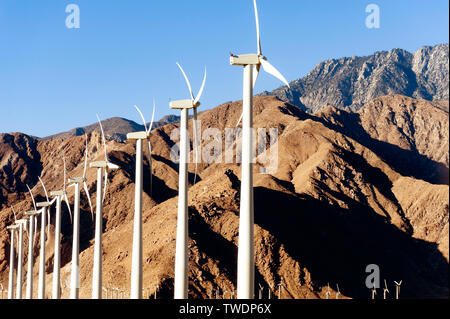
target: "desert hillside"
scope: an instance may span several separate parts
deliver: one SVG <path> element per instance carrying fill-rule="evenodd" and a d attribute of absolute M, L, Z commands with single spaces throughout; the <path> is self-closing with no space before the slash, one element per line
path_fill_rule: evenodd
<path fill-rule="evenodd" d="M 283 298 L 325 298 L 328 283 L 334 292 L 338 283 L 343 298 L 370 298 L 370 292 L 365 286 L 365 267 L 370 264 L 378 264 L 393 293 L 393 280 L 403 280 L 402 298 L 448 298 L 449 226 L 448 216 L 449 202 L 449 142 L 448 101 L 429 101 L 398 95 L 387 95 L 370 101 L 354 113 L 330 106 L 315 114 L 308 114 L 301 108 L 272 96 L 256 97 L 254 103 L 254 124 L 256 128 L 278 128 L 278 153 L 276 169 L 267 175 L 260 172 L 265 165 L 264 154 L 260 154 L 255 165 L 255 223 L 256 283 L 273 290 L 281 280 Z M 194 184 L 194 164 L 190 164 L 189 213 L 189 263 L 190 297 L 206 299 L 214 288 L 229 296 L 236 286 L 236 274 L 239 210 L 240 168 L 236 163 L 227 163 L 199 164 L 199 176 Z M 64 139 L 38 140 L 19 133 L 0 135 L 0 282 L 7 287 L 9 255 L 9 235 L 5 227 L 13 221 L 12 205 L 20 217 L 33 206 L 25 187 L 28 183 L 40 202 L 44 199 L 44 193 L 38 181 L 40 175 L 50 191 L 63 188 L 62 157 L 65 153 L 69 177 L 82 177 L 85 136 L 76 136 Z M 147 158 L 144 163 L 144 286 L 152 294 L 159 285 L 158 297 L 172 298 L 174 266 L 177 202 L 178 167 L 170 158 L 171 149 L 176 142 L 170 139 L 176 124 L 168 123 L 152 131 L 153 193 L 149 191 L 149 167 Z M 111 140 L 107 143 L 110 160 L 121 168 L 111 173 L 104 209 L 103 261 L 103 285 L 129 291 L 134 203 L 134 143 Z M 82 194 L 80 277 L 82 298 L 90 298 L 93 255 L 93 223 L 86 197 Z M 216 128 L 221 132 L 235 126 L 241 112 L 242 101 L 224 104 L 199 114 L 203 129 Z M 69 287 L 72 230 L 68 213 L 63 206 L 62 237 L 62 278 L 63 298 L 68 297 Z M 89 161 L 99 160 L 104 156 L 99 133 L 88 133 Z M 53 239 L 52 230 L 47 245 L 47 284 L 49 288 L 52 280 Z M 96 170 L 88 169 L 88 185 L 93 201 L 96 189 Z M 39 247 L 34 250 L 35 263 L 34 272 L 37 276 Z M 73 203 L 73 189 L 69 189 L 69 200 Z M 202 145 L 205 149 L 212 140 L 205 140 Z M 192 120 L 189 126 L 192 135 Z"/>

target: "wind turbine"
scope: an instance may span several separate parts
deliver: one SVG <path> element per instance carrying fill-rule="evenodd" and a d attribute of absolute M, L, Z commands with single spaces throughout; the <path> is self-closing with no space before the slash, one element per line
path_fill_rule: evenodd
<path fill-rule="evenodd" d="M 36 230 L 35 228 L 37 224 L 35 224 L 35 216 L 41 213 L 37 211 L 36 204 L 33 194 L 29 186 L 26 185 L 28 189 L 31 196 L 32 201 L 34 210 L 25 213 L 25 215 L 29 216 L 29 229 L 28 233 L 29 237 L 28 250 L 28 263 L 27 274 L 26 295 L 26 299 L 32 299 L 33 289 L 33 261 L 34 263 L 33 249 L 35 236 L 34 233 Z"/>
<path fill-rule="evenodd" d="M 331 294 L 330 289 L 329 283 L 328 282 L 326 294 L 326 299 L 329 299 L 329 295 Z"/>
<path fill-rule="evenodd" d="M 336 299 L 340 299 L 339 298 L 340 293 L 341 295 L 338 283 L 337 286 Z"/>
<path fill-rule="evenodd" d="M 281 295 L 282 283 L 282 279 L 280 279 L 280 281 L 278 285 L 278 299 L 281 299 Z"/>
<path fill-rule="evenodd" d="M 231 65 L 244 66 L 243 104 L 242 123 L 242 148 L 240 212 L 239 238 L 238 245 L 237 295 L 238 299 L 252 299 L 254 295 L 255 260 L 254 253 L 254 216 L 253 193 L 253 156 L 252 152 L 253 140 L 252 134 L 253 122 L 253 88 L 258 76 L 259 71 L 261 67 L 268 73 L 279 79 L 289 87 L 288 83 L 281 73 L 272 66 L 262 54 L 260 36 L 258 11 L 256 1 L 254 0 L 254 8 L 256 20 L 258 54 L 231 55 L 230 60 Z"/>
<path fill-rule="evenodd" d="M 131 284 L 130 299 L 142 299 L 142 270 L 143 266 L 142 247 L 142 205 L 143 183 L 143 140 L 148 140 L 148 151 L 150 170 L 150 192 L 152 188 L 152 176 L 151 153 L 151 144 L 150 139 L 155 113 L 155 101 L 154 103 L 152 119 L 149 129 L 147 129 L 146 121 L 140 109 L 136 105 L 135 107 L 142 118 L 145 130 L 144 132 L 136 132 L 127 134 L 127 140 L 136 140 L 136 160 L 135 183 L 135 206 L 134 219 L 133 240 L 132 259 Z"/>
<path fill-rule="evenodd" d="M 14 251 L 15 233 L 18 227 L 18 225 L 10 225 L 12 226 L 7 226 L 7 229 L 11 231 L 10 253 L 9 277 L 8 292 L 8 299 L 14 299 L 14 274 L 15 264 Z"/>
<path fill-rule="evenodd" d="M 259 290 L 259 299 L 263 299 L 262 295 L 263 297 L 263 289 L 264 289 L 262 285 L 260 284 L 258 284 L 260 289 Z"/>
<path fill-rule="evenodd" d="M 396 286 L 396 299 L 399 299 L 400 291 L 400 287 L 402 283 L 402 280 L 399 282 L 394 281 L 394 282 Z"/>
<path fill-rule="evenodd" d="M 374 300 L 377 293 L 376 291 L 376 287 L 374 286 L 372 289 L 372 299 Z"/>
<path fill-rule="evenodd" d="M 93 222 L 93 210 L 89 192 L 86 181 L 86 177 L 88 157 L 88 140 L 86 134 L 86 143 L 83 176 L 78 178 L 69 178 L 68 182 L 75 187 L 74 209 L 73 224 L 73 235 L 72 254 L 71 271 L 70 294 L 70 299 L 79 299 L 79 245 L 80 221 L 80 189 L 82 184 L 88 200 L 90 206 L 91 212 L 91 217 Z"/>
<path fill-rule="evenodd" d="M 25 215 L 29 216 L 29 229 L 28 233 L 29 237 L 28 252 L 28 261 L 27 276 L 26 295 L 26 299 L 33 299 L 33 266 L 34 260 L 33 256 L 34 236 L 35 220 L 35 216 L 40 214 L 42 212 L 36 210 L 30 211 L 25 213 Z"/>
<path fill-rule="evenodd" d="M 175 278 L 174 299 L 188 299 L 188 205 L 188 173 L 187 169 L 188 163 L 188 152 L 189 148 L 188 141 L 188 115 L 189 109 L 193 109 L 194 115 L 194 142 L 197 155 L 198 149 L 197 144 L 198 144 L 196 124 L 197 118 L 197 109 L 200 105 L 199 101 L 203 92 L 206 80 L 206 67 L 202 85 L 196 97 L 194 98 L 189 80 L 180 64 L 177 63 L 186 81 L 191 98 L 186 100 L 170 101 L 170 109 L 181 109 L 180 130 L 180 148 L 179 171 L 179 185 L 178 208 L 176 244 L 175 267 Z M 197 173 L 197 165 L 198 159 L 196 154 L 196 161 L 195 177 Z"/>
<path fill-rule="evenodd" d="M 383 293 L 383 298 L 386 299 L 387 295 L 388 292 L 389 294 L 389 290 L 388 289 L 386 280 L 384 280 L 385 288 L 384 286 Z"/>
<path fill-rule="evenodd" d="M 70 216 L 72 223 L 72 215 L 69 203 L 67 196 L 66 187 L 66 164 L 65 157 L 63 157 L 64 173 L 63 190 L 55 191 L 51 191 L 50 195 L 56 198 L 56 207 L 55 230 L 54 255 L 53 271 L 52 294 L 52 299 L 60 299 L 61 297 L 60 270 L 61 258 L 61 219 L 62 201 L 64 200 L 68 208 Z"/>
<path fill-rule="evenodd" d="M 51 205 L 56 201 L 56 197 L 51 203 L 49 200 L 48 194 L 44 184 L 39 176 L 39 180 L 44 190 L 46 198 L 46 202 L 40 202 L 36 204 L 37 207 L 42 209 L 41 218 L 40 250 L 39 265 L 39 270 L 38 293 L 38 299 L 45 299 L 45 268 L 46 236 L 45 230 L 47 222 L 46 219 L 49 214 L 49 210 Z M 48 235 L 48 227 L 47 229 L 47 237 Z M 50 218 L 48 223 L 50 225 Z"/>
<path fill-rule="evenodd" d="M 22 271 L 23 263 L 23 230 L 26 229 L 27 224 L 27 220 L 25 219 L 21 219 L 16 221 L 16 225 L 20 226 L 19 227 L 19 235 L 18 264 L 17 270 L 16 287 L 16 299 L 22 299 L 22 293 L 23 273 L 23 269 Z"/>
<path fill-rule="evenodd" d="M 95 236 L 93 269 L 92 286 L 92 299 L 102 299 L 102 230 L 103 208 L 103 203 L 106 193 L 109 170 L 118 169 L 118 166 L 109 162 L 107 152 L 105 134 L 99 117 L 97 114 L 97 118 L 100 126 L 105 155 L 105 160 L 103 161 L 89 163 L 91 168 L 97 168 L 97 184 L 96 207 Z M 105 182 L 104 188 L 102 184 L 103 177 Z"/>

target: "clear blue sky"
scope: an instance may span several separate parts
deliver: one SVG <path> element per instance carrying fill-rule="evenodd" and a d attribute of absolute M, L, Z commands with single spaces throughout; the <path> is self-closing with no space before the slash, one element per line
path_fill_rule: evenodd
<path fill-rule="evenodd" d="M 229 53 L 256 53 L 255 25 L 251 0 L 168 0 L 164 1 L 144 0 L 0 0 L 0 132 L 22 132 L 41 137 L 94 123 L 98 112 L 103 119 L 118 116 L 141 122 L 132 106 L 136 104 L 142 107 L 146 116 L 150 120 L 153 96 L 157 102 L 157 119 L 172 112 L 168 107 L 169 99 L 188 98 L 186 85 L 174 62 L 179 61 L 190 77 L 194 91 L 198 91 L 202 79 L 204 66 L 208 66 L 208 78 L 200 110 L 213 107 L 227 101 L 242 99 L 242 69 L 229 65 Z M 259 0 L 263 53 L 290 81 L 304 76 L 322 60 L 357 55 L 369 55 L 376 51 L 402 48 L 413 52 L 422 46 L 448 42 L 449 10 L 448 0 L 315 0 Z M 381 28 L 369 29 L 365 27 L 366 6 L 371 3 L 377 4 L 381 10 Z M 76 3 L 81 10 L 80 29 L 66 29 L 66 5 Z M 257 82 L 256 93 L 277 88 L 281 83 L 264 73 Z"/>

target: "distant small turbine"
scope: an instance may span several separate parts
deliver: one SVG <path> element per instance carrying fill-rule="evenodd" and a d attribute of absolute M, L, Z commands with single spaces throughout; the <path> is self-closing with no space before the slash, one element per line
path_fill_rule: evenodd
<path fill-rule="evenodd" d="M 143 277 L 143 266 L 142 247 L 143 243 L 142 230 L 142 216 L 143 176 L 143 142 L 144 140 L 148 141 L 148 151 L 150 170 L 150 191 L 152 191 L 152 176 L 151 153 L 151 144 L 150 139 L 156 107 L 154 101 L 152 120 L 149 128 L 147 130 L 146 122 L 142 112 L 136 105 L 135 107 L 142 118 L 145 131 L 143 132 L 136 132 L 127 134 L 127 140 L 136 140 L 136 160 L 135 183 L 135 205 L 134 218 L 132 258 L 131 281 L 130 299 L 142 299 Z"/>
<path fill-rule="evenodd" d="M 399 299 L 400 291 L 400 287 L 402 283 L 402 280 L 399 282 L 394 281 L 394 282 L 396 286 L 396 299 Z"/>
<path fill-rule="evenodd" d="M 280 281 L 278 285 L 278 299 L 281 299 L 281 295 L 282 283 L 282 279 L 280 279 Z"/>
<path fill-rule="evenodd" d="M 376 294 L 377 294 L 375 286 L 372 288 L 372 300 L 375 299 Z"/>
<path fill-rule="evenodd" d="M 91 168 L 97 168 L 97 187 L 95 232 L 94 255 L 92 283 L 92 299 L 102 299 L 102 251 L 102 237 L 103 229 L 102 231 L 103 217 L 103 203 L 106 193 L 109 169 L 110 170 L 118 169 L 118 166 L 109 162 L 106 147 L 106 140 L 102 124 L 97 114 L 98 121 L 100 126 L 105 155 L 105 160 L 103 161 L 89 163 Z M 102 181 L 104 177 L 104 186 L 102 186 Z"/>
<path fill-rule="evenodd" d="M 194 109 L 194 128 L 195 148 L 198 152 L 198 142 L 196 129 L 197 113 L 197 109 L 200 105 L 199 101 L 203 92 L 206 80 L 206 67 L 202 85 L 196 98 L 194 98 L 189 80 L 181 66 L 177 63 L 187 83 L 191 99 L 175 101 L 170 101 L 170 109 L 181 109 L 180 130 L 180 147 L 179 170 L 179 186 L 178 205 L 177 228 L 176 242 L 175 265 L 175 276 L 174 299 L 188 299 L 188 170 L 189 152 L 188 133 L 187 129 L 188 125 L 188 115 L 189 109 Z M 197 159 L 196 165 L 195 176 L 197 173 Z"/>
<path fill-rule="evenodd" d="M 10 255 L 9 274 L 8 295 L 8 299 L 14 299 L 14 280 L 15 260 L 15 253 L 14 249 L 15 235 L 16 229 L 20 226 L 16 225 L 10 225 L 12 226 L 7 226 L 7 229 L 10 230 L 11 234 L 10 251 Z"/>
<path fill-rule="evenodd" d="M 231 65 L 244 66 L 243 102 L 242 125 L 242 139 L 241 188 L 240 205 L 239 230 L 237 280 L 237 295 L 238 299 L 250 299 L 254 298 L 255 272 L 254 240 L 254 222 L 253 167 L 253 139 L 252 135 L 253 123 L 253 88 L 256 82 L 261 65 L 265 71 L 279 79 L 288 86 L 289 85 L 285 78 L 272 66 L 262 54 L 260 36 L 260 32 L 258 12 L 256 1 L 253 0 L 256 20 L 257 36 L 257 54 L 249 54 L 237 56 L 231 54 L 230 59 Z"/>
<path fill-rule="evenodd" d="M 386 299 L 387 299 L 387 293 L 389 293 L 389 290 L 388 289 L 386 280 L 384 280 L 385 288 L 384 286 L 383 293 L 383 298 Z"/>
<path fill-rule="evenodd" d="M 328 282 L 326 294 L 326 299 L 329 299 L 329 297 L 331 293 L 329 284 Z"/>
<path fill-rule="evenodd" d="M 340 293 L 341 295 L 338 283 L 337 286 L 336 299 L 340 299 L 339 298 Z"/>
<path fill-rule="evenodd" d="M 258 284 L 259 286 L 259 299 L 263 299 L 263 291 L 264 287 L 260 284 Z"/>

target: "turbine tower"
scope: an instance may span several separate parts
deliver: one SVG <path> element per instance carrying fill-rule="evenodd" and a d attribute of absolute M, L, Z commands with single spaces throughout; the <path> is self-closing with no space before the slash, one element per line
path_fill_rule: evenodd
<path fill-rule="evenodd" d="M 18 225 L 10 225 L 12 226 L 7 226 L 7 229 L 11 231 L 10 253 L 9 277 L 8 292 L 8 299 L 14 299 L 14 274 L 15 264 L 14 251 L 15 233 L 18 227 Z"/>
<path fill-rule="evenodd" d="M 53 271 L 52 292 L 52 299 L 61 299 L 60 269 L 61 259 L 61 219 L 62 201 L 64 200 L 68 208 L 71 220 L 72 222 L 72 216 L 70 207 L 67 196 L 66 187 L 66 164 L 65 159 L 63 156 L 64 172 L 64 190 L 54 191 L 49 194 L 56 199 L 56 207 L 55 230 L 54 255 Z"/>
<path fill-rule="evenodd" d="M 135 107 L 142 118 L 145 130 L 144 132 L 136 132 L 127 134 L 127 140 L 136 140 L 136 161 L 135 184 L 135 207 L 134 218 L 133 241 L 132 258 L 131 281 L 130 299 L 142 299 L 143 277 L 142 273 L 143 271 L 142 243 L 142 205 L 143 183 L 143 142 L 144 140 L 148 141 L 148 151 L 150 170 L 150 192 L 152 187 L 152 176 L 151 153 L 151 144 L 150 139 L 155 113 L 155 103 L 154 101 L 152 120 L 149 128 L 147 130 L 146 122 L 142 112 L 136 105 Z"/>
<path fill-rule="evenodd" d="M 45 255 L 46 235 L 45 230 L 47 222 L 46 219 L 49 212 L 50 206 L 56 201 L 56 197 L 51 203 L 49 200 L 48 194 L 44 184 L 39 176 L 39 180 L 44 190 L 47 201 L 45 202 L 38 202 L 36 205 L 37 207 L 42 209 L 41 218 L 40 250 L 39 265 L 39 270 L 38 293 L 38 299 L 44 299 L 45 297 Z M 47 236 L 48 238 L 48 231 Z"/>
<path fill-rule="evenodd" d="M 75 187 L 74 209 L 73 224 L 73 236 L 72 253 L 71 270 L 70 293 L 70 299 L 79 299 L 79 245 L 80 221 L 80 190 L 82 184 L 90 206 L 91 212 L 91 217 L 93 222 L 93 210 L 89 192 L 86 181 L 86 176 L 88 156 L 88 140 L 86 134 L 86 144 L 84 166 L 83 176 L 78 178 L 69 178 L 68 182 Z"/>
<path fill-rule="evenodd" d="M 19 227 L 18 250 L 18 264 L 17 268 L 16 287 L 16 299 L 22 299 L 22 295 L 23 273 L 23 232 L 24 228 L 26 229 L 27 224 L 27 220 L 25 219 L 20 219 L 22 220 L 17 220 L 16 223 Z"/>
<path fill-rule="evenodd" d="M 32 201 L 34 210 L 24 214 L 29 217 L 29 226 L 28 257 L 27 279 L 26 290 L 26 299 L 32 299 L 33 289 L 33 266 L 34 258 L 33 254 L 34 238 L 34 234 L 36 230 L 35 218 L 34 216 L 38 215 L 40 212 L 37 211 L 36 204 L 32 191 L 28 185 L 26 185 L 31 196 Z"/>
<path fill-rule="evenodd" d="M 25 215 L 29 216 L 29 229 L 28 234 L 29 232 L 28 257 L 27 279 L 26 294 L 26 299 L 33 299 L 33 266 L 34 260 L 33 256 L 34 246 L 34 234 L 35 220 L 35 216 L 40 214 L 42 212 L 36 210 L 30 211 L 25 213 Z"/>
<path fill-rule="evenodd" d="M 102 235 L 103 203 L 107 188 L 108 174 L 108 170 L 118 169 L 118 166 L 109 162 L 108 159 L 106 145 L 106 141 L 103 128 L 100 119 L 97 115 L 101 131 L 103 144 L 105 153 L 105 160 L 103 161 L 89 163 L 91 168 L 97 168 L 97 184 L 96 207 L 95 235 L 94 254 L 93 268 L 92 287 L 92 299 L 102 299 Z M 104 177 L 104 186 L 101 184 Z"/>
<path fill-rule="evenodd" d="M 194 98 L 189 80 L 181 66 L 177 63 L 186 81 L 191 98 L 186 100 L 170 101 L 170 109 L 181 109 L 180 130 L 180 147 L 179 170 L 179 185 L 178 208 L 176 244 L 175 267 L 175 278 L 174 299 L 188 299 L 188 205 L 188 166 L 188 152 L 189 148 L 188 135 L 188 115 L 189 109 L 193 109 L 194 115 L 194 147 L 197 153 L 198 149 L 197 144 L 198 144 L 196 124 L 197 118 L 197 109 L 200 105 L 199 101 L 203 92 L 206 80 L 206 67 L 202 85 L 196 98 Z M 195 163 L 197 164 L 197 154 Z M 195 170 L 197 173 L 197 165 Z"/>
<path fill-rule="evenodd" d="M 240 216 L 238 250 L 237 289 L 237 299 L 254 299 L 254 294 L 255 261 L 254 252 L 254 216 L 253 193 L 253 139 L 252 135 L 253 125 L 253 88 L 257 78 L 261 65 L 266 72 L 280 80 L 289 87 L 289 85 L 285 78 L 267 60 L 262 54 L 260 36 L 258 11 L 256 1 L 254 0 L 254 8 L 256 20 L 258 54 L 231 55 L 230 60 L 231 65 L 244 66 L 243 105 L 243 112 L 241 116 L 243 122 L 242 129 L 242 162 L 240 208 Z"/>

